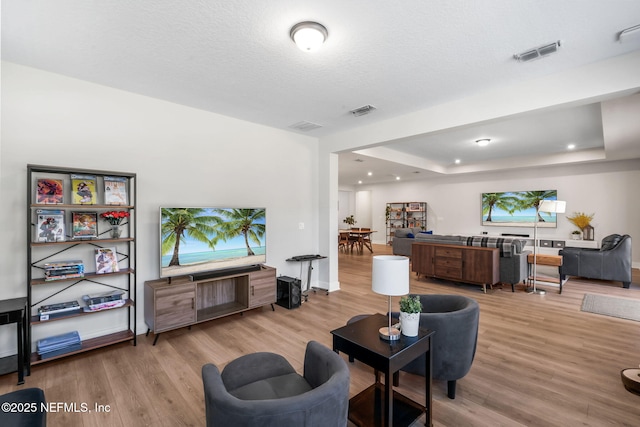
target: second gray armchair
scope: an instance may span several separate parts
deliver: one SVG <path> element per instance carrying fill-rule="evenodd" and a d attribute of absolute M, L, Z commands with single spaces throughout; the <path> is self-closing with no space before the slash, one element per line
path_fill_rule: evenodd
<path fill-rule="evenodd" d="M 558 252 L 563 258 L 563 264 L 560 268 L 562 281 L 569 275 L 593 279 L 620 281 L 624 288 L 629 288 L 632 280 L 632 241 L 629 235 L 612 234 L 602 239 L 601 249 L 567 247 Z"/>

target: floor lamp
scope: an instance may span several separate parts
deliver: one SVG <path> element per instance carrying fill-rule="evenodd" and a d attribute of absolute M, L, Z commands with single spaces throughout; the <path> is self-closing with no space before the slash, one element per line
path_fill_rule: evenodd
<path fill-rule="evenodd" d="M 381 255 L 373 257 L 372 274 L 372 290 L 376 293 L 388 296 L 388 327 L 383 327 L 379 329 L 379 337 L 388 341 L 394 341 L 400 339 L 400 330 L 391 327 L 392 317 L 391 297 L 405 295 L 409 293 L 409 258 L 402 256 Z"/>
<path fill-rule="evenodd" d="M 539 212 L 550 213 L 565 213 L 566 203 L 565 201 L 549 200 L 542 200 L 537 207 L 534 224 L 534 248 L 533 271 L 533 289 L 529 293 L 542 295 L 546 294 L 546 290 L 538 290 L 536 286 L 537 274 L 537 249 L 538 245 L 537 234 Z"/>

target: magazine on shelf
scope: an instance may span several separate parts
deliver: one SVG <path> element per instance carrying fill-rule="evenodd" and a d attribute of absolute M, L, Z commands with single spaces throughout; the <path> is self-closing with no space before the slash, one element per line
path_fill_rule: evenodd
<path fill-rule="evenodd" d="M 65 225 L 64 210 L 48 210 L 38 209 L 36 212 L 37 218 L 36 241 L 39 242 L 51 242 L 64 241 L 66 240 L 65 231 Z"/>
<path fill-rule="evenodd" d="M 98 214 L 95 212 L 72 212 L 72 238 L 77 239 L 98 238 L 98 233 L 97 225 L 98 219 Z"/>
<path fill-rule="evenodd" d="M 110 205 L 127 205 L 127 177 L 120 177 L 104 176 L 104 190 L 105 204 Z"/>
<path fill-rule="evenodd" d="M 73 278 L 80 278 L 84 277 L 84 266 L 82 261 L 61 261 L 63 262 L 48 263 L 44 265 L 44 280 L 46 281 L 63 280 Z"/>
<path fill-rule="evenodd" d="M 38 310 L 39 320 L 44 321 L 54 318 L 68 316 L 82 311 L 82 308 L 78 302 L 79 301 L 71 301 L 67 302 L 45 305 L 41 306 Z"/>
<path fill-rule="evenodd" d="M 43 305 L 37 309 L 39 313 L 50 313 L 48 314 L 54 313 L 70 311 L 80 308 L 79 302 L 75 300 L 72 301 Z"/>
<path fill-rule="evenodd" d="M 84 295 L 82 298 L 83 300 L 88 306 L 93 305 L 115 301 L 123 299 L 122 297 L 125 291 L 121 290 L 114 290 L 102 294 Z"/>
<path fill-rule="evenodd" d="M 97 248 L 95 253 L 96 267 L 96 274 L 114 273 L 119 271 L 118 261 L 117 257 L 117 253 L 115 247 L 111 248 Z"/>
<path fill-rule="evenodd" d="M 126 299 L 121 299 L 119 300 L 111 301 L 97 304 L 93 304 L 85 306 L 83 309 L 84 312 L 92 312 L 106 310 L 121 307 L 126 304 Z"/>
<path fill-rule="evenodd" d="M 82 349 L 81 348 L 81 340 L 78 331 L 73 331 L 71 332 L 38 340 L 36 346 L 37 352 L 43 360 L 44 359 Z"/>
<path fill-rule="evenodd" d="M 92 175 L 85 175 L 71 174 L 72 204 L 96 204 L 96 177 Z"/>
<path fill-rule="evenodd" d="M 42 179 L 37 179 L 36 188 L 36 204 L 62 204 L 64 201 L 64 189 L 62 180 L 58 179 L 40 178 Z"/>

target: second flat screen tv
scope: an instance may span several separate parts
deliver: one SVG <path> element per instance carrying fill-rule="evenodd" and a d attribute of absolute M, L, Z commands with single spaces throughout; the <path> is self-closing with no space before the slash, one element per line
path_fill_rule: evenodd
<path fill-rule="evenodd" d="M 541 200 L 557 200 L 557 190 L 542 190 L 540 191 L 528 191 L 508 192 L 486 193 L 482 193 L 482 226 L 521 227 L 533 227 L 536 220 L 536 208 Z M 557 217 L 555 213 L 549 213 L 539 212 L 537 217 L 538 227 L 549 228 L 553 228 L 557 227 Z"/>
<path fill-rule="evenodd" d="M 160 277 L 172 277 L 186 275 L 194 275 L 222 270 L 253 266 L 266 263 L 266 210 L 262 208 L 231 208 L 161 207 L 160 212 L 160 251 L 161 255 L 160 270 Z"/>

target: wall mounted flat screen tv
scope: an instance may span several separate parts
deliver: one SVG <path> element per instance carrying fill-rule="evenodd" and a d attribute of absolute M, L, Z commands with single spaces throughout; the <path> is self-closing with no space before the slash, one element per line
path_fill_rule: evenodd
<path fill-rule="evenodd" d="M 557 200 L 557 190 L 543 190 L 538 191 L 499 192 L 495 193 L 482 193 L 482 226 L 489 226 L 516 227 L 534 227 L 534 223 L 536 219 L 536 209 L 541 200 Z M 538 212 L 538 227 L 545 228 L 557 228 L 557 215 L 553 213 Z"/>
<path fill-rule="evenodd" d="M 160 207 L 160 250 L 161 256 L 160 277 L 172 277 L 186 275 L 196 275 L 215 271 L 255 266 L 266 262 L 266 208 L 232 208 Z"/>

